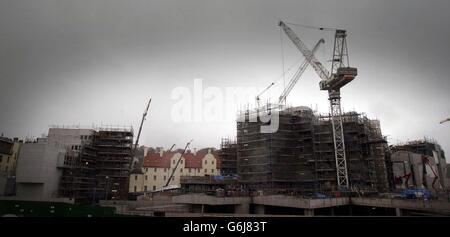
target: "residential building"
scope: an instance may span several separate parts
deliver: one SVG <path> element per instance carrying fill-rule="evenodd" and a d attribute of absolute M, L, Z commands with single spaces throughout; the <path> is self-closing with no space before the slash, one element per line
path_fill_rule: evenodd
<path fill-rule="evenodd" d="M 159 190 L 161 189 L 168 183 L 168 186 L 180 186 L 180 179 L 184 176 L 215 176 L 220 174 L 220 169 L 221 163 L 215 150 L 208 148 L 197 151 L 187 151 L 180 160 L 183 151 L 179 150 L 174 152 L 165 152 L 161 149 L 157 152 L 149 153 L 145 156 L 141 170 L 143 172 L 133 173 L 130 176 L 130 181 L 129 192 L 134 193 L 147 192 Z M 173 171 L 173 175 L 170 181 L 168 182 L 168 180 L 171 175 Z"/>

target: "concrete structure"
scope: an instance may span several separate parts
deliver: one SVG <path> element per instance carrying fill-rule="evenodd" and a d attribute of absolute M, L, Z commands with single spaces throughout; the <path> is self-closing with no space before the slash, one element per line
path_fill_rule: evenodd
<path fill-rule="evenodd" d="M 181 155 L 182 151 L 170 152 L 165 152 L 161 149 L 158 153 L 148 153 L 144 160 L 141 172 L 131 174 L 130 178 L 129 193 L 135 193 L 155 191 L 163 188 L 176 165 Z M 180 180 L 182 176 L 191 176 L 220 175 L 220 161 L 216 152 L 216 151 L 206 148 L 201 150 L 192 152 L 188 151 L 184 154 L 169 184 L 171 186 L 180 186 Z"/>
<path fill-rule="evenodd" d="M 405 182 L 408 174 L 411 173 L 410 182 L 407 186 L 421 187 L 425 187 L 431 190 L 444 190 L 448 189 L 448 181 L 446 177 L 447 171 L 447 165 L 444 152 L 436 142 L 428 139 L 423 139 L 409 142 L 404 144 L 399 144 L 391 147 L 392 153 L 393 170 L 397 183 L 397 187 L 402 186 L 401 188 L 405 188 Z M 433 182 L 436 178 L 436 181 L 433 188 Z"/>
<path fill-rule="evenodd" d="M 395 188 L 399 189 L 416 188 L 427 188 L 433 191 L 443 190 L 443 188 L 437 180 L 444 177 L 436 176 L 433 171 L 437 171 L 438 167 L 434 159 L 429 159 L 431 157 L 425 156 L 429 160 L 428 165 L 424 163 L 424 155 L 423 155 L 408 151 L 395 151 L 391 154 L 391 158 L 393 163 L 393 170 L 395 178 Z"/>
<path fill-rule="evenodd" d="M 17 197 L 23 200 L 49 200 L 57 197 L 58 195 L 57 191 L 60 177 L 62 172 L 58 167 L 64 159 L 66 149 L 64 145 L 56 142 L 50 142 L 45 138 L 39 138 L 36 142 L 23 144 L 18 161 L 16 180 L 16 193 Z"/>
<path fill-rule="evenodd" d="M 102 201 L 101 205 L 117 207 L 118 213 L 149 216 L 242 216 L 341 216 L 369 216 L 373 215 L 378 216 L 415 216 L 420 215 L 443 216 L 450 216 L 450 202 L 438 200 L 406 199 L 374 197 L 347 197 L 315 199 L 298 196 L 284 195 L 266 195 L 256 196 L 226 197 L 205 194 L 191 193 L 192 194 L 154 196 L 145 200 L 135 201 Z"/>
<path fill-rule="evenodd" d="M 59 197 L 58 190 L 63 167 L 71 162 L 71 156 L 67 155 L 79 153 L 85 141 L 89 139 L 93 131 L 92 129 L 64 128 L 50 128 L 47 137 L 43 138 L 38 138 L 36 141 L 23 144 L 21 150 L 18 161 L 17 169 L 16 184 L 17 189 L 16 194 L 18 199 L 29 200 L 54 200 Z"/>

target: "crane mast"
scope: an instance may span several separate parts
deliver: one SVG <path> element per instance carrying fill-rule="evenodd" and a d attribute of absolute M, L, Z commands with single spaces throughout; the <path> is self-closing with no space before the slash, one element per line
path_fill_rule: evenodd
<path fill-rule="evenodd" d="M 149 107 L 152 99 L 150 98 L 147 105 L 145 110 L 142 116 L 141 122 L 140 125 L 138 132 L 138 134 L 134 145 L 133 152 L 133 158 L 134 160 L 134 155 L 136 154 L 137 148 L 141 133 L 143 125 L 144 122 L 148 113 Z M 130 164 L 130 170 L 134 169 L 133 168 L 133 161 Z"/>
<path fill-rule="evenodd" d="M 336 166 L 337 182 L 339 188 L 347 188 L 348 190 L 349 185 L 346 158 L 345 145 L 343 127 L 341 104 L 340 88 L 342 87 L 354 79 L 357 74 L 357 69 L 349 67 L 348 53 L 346 39 L 346 30 L 336 29 L 332 63 L 331 75 L 314 56 L 312 52 L 308 49 L 298 36 L 284 22 L 280 21 L 279 25 L 304 56 L 313 67 L 321 79 L 320 84 L 320 90 L 327 90 L 329 95 L 331 120 L 332 124 Z"/>

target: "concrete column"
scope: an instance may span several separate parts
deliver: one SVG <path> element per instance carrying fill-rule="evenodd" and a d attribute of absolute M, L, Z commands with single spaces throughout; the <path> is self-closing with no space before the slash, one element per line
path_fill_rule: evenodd
<path fill-rule="evenodd" d="M 241 204 L 235 205 L 235 214 L 249 214 L 249 203 L 245 203 Z"/>
<path fill-rule="evenodd" d="M 263 205 L 255 205 L 255 214 L 265 214 L 265 206 Z"/>
<path fill-rule="evenodd" d="M 314 216 L 314 209 L 304 209 L 304 216 Z"/>
<path fill-rule="evenodd" d="M 402 216 L 402 210 L 399 208 L 395 208 L 396 214 L 396 216 L 400 216 L 398 217 Z"/>

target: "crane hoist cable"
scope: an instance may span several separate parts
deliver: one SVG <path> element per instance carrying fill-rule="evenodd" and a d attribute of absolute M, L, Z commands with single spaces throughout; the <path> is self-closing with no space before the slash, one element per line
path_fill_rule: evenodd
<path fill-rule="evenodd" d="M 280 27 L 279 31 L 280 33 L 280 37 L 281 53 L 282 69 L 283 81 L 283 85 L 284 89 L 286 87 L 285 76 L 285 72 L 284 55 L 283 40 L 282 33 L 283 35 L 282 30 Z"/>

